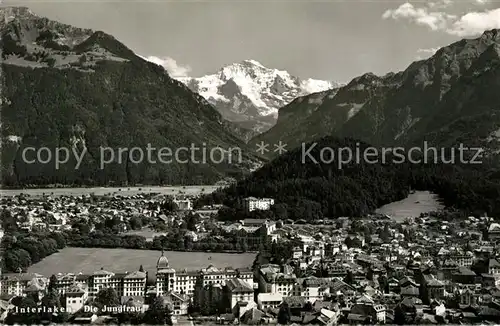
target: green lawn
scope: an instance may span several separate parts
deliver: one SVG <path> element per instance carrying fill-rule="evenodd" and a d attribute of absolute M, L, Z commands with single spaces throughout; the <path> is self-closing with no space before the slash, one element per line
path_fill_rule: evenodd
<path fill-rule="evenodd" d="M 35 264 L 29 268 L 29 272 L 36 272 L 48 277 L 53 274 L 62 273 L 91 273 L 102 268 L 112 272 L 130 272 L 138 270 L 141 264 L 152 276 L 155 273 L 157 260 L 161 254 L 161 251 L 145 250 L 118 249 L 81 248 L 66 248 L 52 255 Z M 252 253 L 237 254 L 221 253 L 189 252 L 171 252 L 169 251 L 164 254 L 169 260 L 170 266 L 178 270 L 184 269 L 191 270 L 198 270 L 206 267 L 211 264 L 218 268 L 222 268 L 230 266 L 234 268 L 251 267 L 256 254 Z"/>

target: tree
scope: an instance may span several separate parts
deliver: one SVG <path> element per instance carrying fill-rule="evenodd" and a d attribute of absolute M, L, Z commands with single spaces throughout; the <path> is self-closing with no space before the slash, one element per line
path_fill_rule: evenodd
<path fill-rule="evenodd" d="M 145 272 L 144 271 L 143 265 L 140 265 L 139 271 L 141 272 Z"/>
<path fill-rule="evenodd" d="M 158 295 L 153 301 L 149 308 L 145 313 L 144 319 L 144 323 L 152 325 L 163 325 L 165 324 L 172 325 L 172 321 L 168 310 L 162 297 Z"/>
<path fill-rule="evenodd" d="M 346 277 L 344 278 L 344 282 L 351 285 L 354 283 L 354 277 L 352 271 L 349 270 L 347 273 Z"/>
<path fill-rule="evenodd" d="M 136 311 L 123 311 L 119 313 L 117 317 L 120 324 L 133 324 L 135 325 L 143 323 L 144 315 L 142 312 Z M 128 307 L 135 306 L 134 301 L 131 297 L 128 302 L 124 305 Z"/>
<path fill-rule="evenodd" d="M 367 271 L 366 278 L 368 280 L 373 281 L 373 271 L 371 267 L 372 266 L 370 266 Z"/>
<path fill-rule="evenodd" d="M 96 297 L 95 302 L 98 306 L 116 306 L 120 304 L 118 296 L 116 292 L 113 288 L 106 288 L 99 291 Z"/>
<path fill-rule="evenodd" d="M 244 240 L 241 245 L 241 248 L 242 252 L 247 252 L 249 248 L 248 245 L 247 241 L 245 240 Z"/>
<path fill-rule="evenodd" d="M 41 313 L 40 317 L 44 321 L 54 322 L 58 323 L 62 323 L 66 321 L 69 316 L 66 312 L 60 312 L 54 313 L 48 311 L 57 308 L 61 308 L 61 298 L 56 289 L 53 288 L 49 290 L 48 294 L 43 297 L 41 301 L 41 306 L 46 308 L 46 312 Z M 52 282 L 52 276 L 51 279 Z M 49 285 L 50 288 L 50 282 Z"/>
<path fill-rule="evenodd" d="M 391 242 L 390 241 L 390 232 L 388 223 L 386 223 L 382 231 L 379 236 L 380 236 L 380 239 L 385 243 Z"/>
<path fill-rule="evenodd" d="M 285 301 L 281 306 L 278 313 L 277 320 L 279 324 L 284 325 L 288 324 L 290 322 L 291 318 L 291 311 L 289 306 Z"/>
<path fill-rule="evenodd" d="M 140 230 L 142 227 L 142 220 L 141 218 L 137 216 L 132 216 L 129 221 L 130 227 L 131 229 L 136 230 Z"/>
<path fill-rule="evenodd" d="M 370 244 L 372 241 L 372 236 L 369 234 L 365 234 L 365 242 L 366 244 Z"/>
<path fill-rule="evenodd" d="M 11 210 L 3 209 L 1 213 L 0 214 L 1 225 L 6 234 L 10 234 L 17 231 L 18 229 L 16 220 L 12 215 L 10 211 Z"/>
<path fill-rule="evenodd" d="M 167 197 L 165 201 L 160 205 L 161 209 L 167 212 L 173 212 L 178 210 L 178 206 L 177 205 L 173 200 L 173 198 L 169 197 Z"/>
<path fill-rule="evenodd" d="M 26 325 L 35 324 L 40 324 L 40 314 L 30 311 L 38 306 L 31 296 L 26 297 L 23 297 L 16 301 L 18 309 L 14 309 L 10 311 L 5 321 L 6 324 L 28 324 Z"/>
<path fill-rule="evenodd" d="M 188 213 L 185 219 L 186 224 L 186 228 L 191 231 L 197 231 L 196 229 L 196 225 L 200 223 L 201 219 L 199 215 L 198 214 Z"/>
<path fill-rule="evenodd" d="M 57 291 L 57 277 L 53 274 L 50 278 L 49 280 L 48 291 L 50 293 L 54 291 Z"/>
<path fill-rule="evenodd" d="M 416 310 L 414 306 L 410 307 L 406 307 L 406 308 L 400 303 L 395 307 L 394 312 L 394 323 L 400 325 L 415 324 Z"/>
<path fill-rule="evenodd" d="M 313 311 L 314 308 L 312 303 L 309 301 L 307 301 L 304 306 L 304 310 L 309 312 Z"/>
<path fill-rule="evenodd" d="M 66 240 L 63 234 L 58 232 L 53 232 L 50 237 L 56 241 L 57 247 L 58 249 L 62 249 L 66 247 Z"/>
<path fill-rule="evenodd" d="M 381 275 L 378 279 L 379 286 L 380 290 L 384 293 L 388 293 L 390 292 L 388 279 L 387 278 L 385 275 Z"/>

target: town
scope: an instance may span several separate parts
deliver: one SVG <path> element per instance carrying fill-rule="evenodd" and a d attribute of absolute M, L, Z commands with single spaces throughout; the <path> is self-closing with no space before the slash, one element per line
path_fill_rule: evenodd
<path fill-rule="evenodd" d="M 152 194 L 93 196 L 52 196 L 48 193 L 38 197 L 23 195 L 2 198 L 2 269 L 0 285 L 0 323 L 68 322 L 101 324 L 105 322 L 152 323 L 160 310 L 166 313 L 168 323 L 270 324 L 323 325 L 350 324 L 389 324 L 496 323 L 500 317 L 500 225 L 488 216 L 462 216 L 454 210 L 427 213 L 400 222 L 379 214 L 362 217 L 329 219 L 313 221 L 260 219 L 273 209 L 274 199 L 247 197 L 241 204 L 242 215 L 232 219 L 222 218 L 223 205 L 197 206 L 196 197 L 179 192 L 171 196 Z M 31 266 L 67 247 L 118 248 L 157 253 L 152 271 L 138 264 L 135 270 L 112 270 L 97 265 L 89 266 L 92 272 L 63 271 L 55 264 L 46 276 L 30 270 Z M 196 269 L 173 266 L 166 251 L 183 251 L 188 261 L 190 253 L 204 251 L 208 263 Z M 255 261 L 246 266 L 215 265 L 210 258 L 217 253 L 255 253 Z"/>

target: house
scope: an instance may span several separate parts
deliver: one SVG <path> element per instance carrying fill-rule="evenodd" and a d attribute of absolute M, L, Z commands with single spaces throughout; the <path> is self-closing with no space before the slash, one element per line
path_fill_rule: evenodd
<path fill-rule="evenodd" d="M 245 311 L 243 315 L 240 318 L 241 323 L 245 325 L 259 325 L 268 324 L 274 321 L 274 319 L 263 311 L 255 307 Z"/>
<path fill-rule="evenodd" d="M 296 282 L 296 278 L 294 274 L 290 273 L 285 273 L 281 272 L 281 268 L 279 265 L 267 264 L 268 265 L 263 265 L 259 271 L 258 280 L 259 286 L 259 292 L 264 293 L 280 293 L 284 296 L 288 296 L 292 294 L 292 291 Z"/>
<path fill-rule="evenodd" d="M 459 267 L 457 271 L 452 275 L 452 280 L 457 283 L 466 284 L 475 284 L 476 282 L 477 275 L 473 271 L 468 268 L 464 267 Z"/>
<path fill-rule="evenodd" d="M 245 281 L 236 278 L 226 281 L 225 291 L 226 303 L 231 310 L 232 310 L 237 306 L 238 302 L 254 303 L 254 298 L 253 300 L 254 292 L 253 287 Z"/>
<path fill-rule="evenodd" d="M 402 298 L 409 297 L 414 297 L 418 298 L 420 293 L 419 288 L 415 286 L 411 285 L 408 285 L 408 286 L 401 288 L 400 294 Z"/>
<path fill-rule="evenodd" d="M 282 305 L 286 305 L 290 310 L 291 314 L 292 315 L 296 316 L 301 314 L 306 303 L 306 299 L 304 297 L 298 296 L 288 296 L 283 299 L 283 301 Z"/>
<path fill-rule="evenodd" d="M 173 201 L 177 206 L 179 210 L 191 210 L 193 209 L 191 200 L 187 199 L 174 199 Z"/>
<path fill-rule="evenodd" d="M 165 295 L 165 300 L 171 305 L 172 313 L 175 315 L 187 315 L 188 313 L 188 309 L 190 301 L 190 298 L 185 294 L 179 294 L 174 292 L 170 292 Z"/>
<path fill-rule="evenodd" d="M 399 319 L 403 319 L 412 322 L 414 322 L 417 315 L 423 312 L 417 308 L 422 306 L 422 302 L 419 298 L 413 297 L 405 297 L 395 308 L 395 314 L 394 318 Z"/>
<path fill-rule="evenodd" d="M 83 284 L 75 283 L 65 292 L 64 297 L 65 302 L 67 311 L 74 313 L 78 311 L 83 308 L 87 301 L 89 296 L 87 284 Z"/>
<path fill-rule="evenodd" d="M 45 288 L 48 284 L 48 279 L 40 274 L 32 273 L 10 273 L 1 275 L 1 294 L 5 294 L 18 296 L 22 296 L 26 295 L 25 290 L 28 288 L 32 290 L 36 290 L 32 287 L 36 287 L 38 285 Z M 43 292 L 43 289 L 36 289 L 37 293 L 39 290 Z"/>
<path fill-rule="evenodd" d="M 326 286 L 329 282 L 323 279 L 314 277 L 307 277 L 297 284 L 294 285 L 293 290 L 293 296 L 301 296 L 305 298 L 308 302 L 313 303 L 319 299 L 323 299 L 324 295 L 329 292 L 329 287 Z"/>
<path fill-rule="evenodd" d="M 357 324 L 367 322 L 370 324 L 385 323 L 386 317 L 386 309 L 384 305 L 376 304 L 372 298 L 368 296 L 363 296 L 354 303 L 349 312 L 348 319 L 350 324 Z"/>
<path fill-rule="evenodd" d="M 144 296 L 145 292 L 146 286 L 147 273 L 138 271 L 136 271 L 131 273 L 127 273 L 123 278 L 123 296 Z"/>
<path fill-rule="evenodd" d="M 293 249 L 293 253 L 292 258 L 295 259 L 300 259 L 302 257 L 303 253 L 302 248 L 298 247 L 294 247 Z"/>
<path fill-rule="evenodd" d="M 499 275 L 500 273 L 500 263 L 495 259 L 489 259 L 488 264 L 488 273 L 492 275 Z"/>
<path fill-rule="evenodd" d="M 4 321 L 8 314 L 11 309 L 14 308 L 14 304 L 13 306 L 9 301 L 5 300 L 0 300 L 0 323 L 2 323 Z"/>
<path fill-rule="evenodd" d="M 356 293 L 356 289 L 352 286 L 340 280 L 336 280 L 333 284 L 330 285 L 330 295 L 335 298 L 336 298 L 338 302 L 345 301 L 343 302 L 350 301 L 355 297 Z"/>
<path fill-rule="evenodd" d="M 279 308 L 283 300 L 283 295 L 280 293 L 259 293 L 257 297 L 257 302 L 259 309 L 265 310 L 269 309 L 273 309 Z"/>
<path fill-rule="evenodd" d="M 494 243 L 500 241 L 500 224 L 498 223 L 491 223 L 488 230 L 488 237 L 489 241 Z"/>
<path fill-rule="evenodd" d="M 246 211 L 250 212 L 256 210 L 269 210 L 274 203 L 274 199 L 270 198 L 262 198 L 248 197 L 243 200 L 243 207 Z"/>
<path fill-rule="evenodd" d="M 424 275 L 422 286 L 423 294 L 428 300 L 433 299 L 443 299 L 445 294 L 444 283 L 438 280 L 432 275 Z"/>
<path fill-rule="evenodd" d="M 48 282 L 42 278 L 40 278 L 34 277 L 33 279 L 29 281 L 27 286 L 24 290 L 25 294 L 34 298 L 38 298 L 36 299 L 39 300 L 46 294 L 46 292 L 48 286 Z"/>

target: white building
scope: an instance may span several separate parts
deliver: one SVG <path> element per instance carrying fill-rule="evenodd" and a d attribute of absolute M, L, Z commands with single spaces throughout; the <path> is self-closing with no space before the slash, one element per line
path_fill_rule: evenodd
<path fill-rule="evenodd" d="M 227 281 L 233 279 L 238 278 L 244 281 L 253 288 L 253 272 L 248 269 L 235 269 L 229 268 L 220 269 L 211 265 L 199 271 L 177 271 L 169 266 L 168 259 L 164 255 L 164 251 L 157 261 L 156 288 L 157 295 L 165 295 L 169 292 L 183 294 L 191 296 L 195 294 L 196 287 L 198 284 L 203 287 L 212 284 L 219 284 L 224 287 Z"/>
<path fill-rule="evenodd" d="M 258 308 L 262 310 L 269 309 L 269 308 L 278 309 L 281 304 L 283 300 L 283 295 L 280 293 L 259 293 L 257 297 Z"/>
<path fill-rule="evenodd" d="M 108 288 L 113 288 L 119 297 L 126 296 L 145 296 L 147 273 L 138 271 L 130 273 L 115 273 L 101 269 L 90 275 L 78 274 L 80 275 L 70 274 L 61 274 L 57 275 L 57 289 L 60 294 L 65 294 L 75 289 L 75 286 L 84 287 L 88 297 L 94 298 L 102 290 Z"/>
<path fill-rule="evenodd" d="M 187 199 L 174 199 L 173 201 L 177 206 L 179 210 L 191 210 L 193 209 L 191 200 Z"/>
<path fill-rule="evenodd" d="M 245 210 L 250 212 L 256 210 L 269 210 L 274 203 L 274 199 L 270 198 L 262 198 L 248 197 L 243 200 Z"/>
<path fill-rule="evenodd" d="M 78 311 L 83 308 L 88 299 L 88 288 L 86 284 L 73 284 L 70 288 L 65 291 L 66 308 L 68 312 L 73 313 Z"/>
<path fill-rule="evenodd" d="M 233 310 L 239 302 L 254 303 L 254 290 L 252 286 L 245 281 L 238 278 L 234 278 L 227 281 L 227 288 L 230 304 L 231 311 Z"/>
<path fill-rule="evenodd" d="M 18 296 L 26 296 L 26 290 L 33 284 L 41 284 L 44 288 L 48 283 L 48 279 L 43 276 L 39 274 L 33 273 L 20 273 L 18 274 L 12 273 L 1 275 L 1 294 L 4 294 Z"/>

